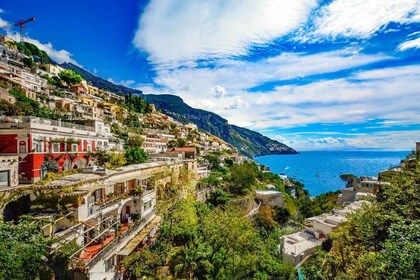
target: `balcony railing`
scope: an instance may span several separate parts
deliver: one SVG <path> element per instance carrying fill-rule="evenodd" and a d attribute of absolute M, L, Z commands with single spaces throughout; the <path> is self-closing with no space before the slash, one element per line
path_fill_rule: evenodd
<path fill-rule="evenodd" d="M 117 237 L 113 240 L 107 245 L 86 264 L 87 267 L 91 268 L 95 265 L 101 260 L 109 253 L 118 247 L 121 243 L 125 241 L 131 236 L 133 232 L 140 228 L 144 228 L 146 226 L 146 222 L 152 217 L 155 215 L 155 211 L 152 211 L 151 213 L 137 221 L 127 230 L 121 234 L 116 236 Z"/>
<path fill-rule="evenodd" d="M 8 122 L 2 121 L 2 128 L 6 128 L 5 124 L 12 124 L 12 125 L 24 128 L 29 126 L 30 128 L 30 124 L 35 124 L 46 125 L 54 127 L 60 127 L 79 130 L 92 132 L 96 132 L 94 127 L 86 126 L 70 123 L 64 122 L 57 120 L 46 119 L 37 117 L 28 116 L 24 116 L 20 117 L 15 116 L 10 118 L 16 121 L 14 122 Z"/>

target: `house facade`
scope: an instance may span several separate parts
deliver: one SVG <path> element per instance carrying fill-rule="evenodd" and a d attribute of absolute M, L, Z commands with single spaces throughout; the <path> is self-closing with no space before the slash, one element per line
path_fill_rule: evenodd
<path fill-rule="evenodd" d="M 52 120 L 26 116 L 27 117 L 4 117 L 0 123 L 0 155 L 19 156 L 19 179 L 21 183 L 33 183 L 43 178 L 47 171 L 62 171 L 77 168 L 82 168 L 86 166 L 88 161 L 87 153 L 95 150 L 99 143 L 104 147 L 108 146 L 108 136 L 106 127 L 103 123 L 95 122 L 96 126 L 86 126 L 62 122 L 59 120 Z"/>

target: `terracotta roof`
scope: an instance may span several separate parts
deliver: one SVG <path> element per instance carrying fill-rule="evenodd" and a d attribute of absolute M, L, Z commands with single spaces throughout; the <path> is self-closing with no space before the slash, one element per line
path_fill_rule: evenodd
<path fill-rule="evenodd" d="M 177 147 L 173 148 L 173 151 L 180 152 L 196 152 L 196 148 L 195 146 L 192 146 L 188 147 Z"/>

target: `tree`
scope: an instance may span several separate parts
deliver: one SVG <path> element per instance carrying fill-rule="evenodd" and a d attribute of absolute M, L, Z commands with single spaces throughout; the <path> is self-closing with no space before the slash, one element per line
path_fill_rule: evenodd
<path fill-rule="evenodd" d="M 209 163 L 211 167 L 211 169 L 218 169 L 221 162 L 220 158 L 219 156 L 212 153 L 210 154 L 205 157 Z"/>
<path fill-rule="evenodd" d="M 177 146 L 177 141 L 175 140 L 169 140 L 168 143 L 168 148 L 173 148 Z"/>
<path fill-rule="evenodd" d="M 178 138 L 177 141 L 177 147 L 186 147 L 187 145 L 188 144 L 186 139 L 182 138 Z"/>
<path fill-rule="evenodd" d="M 215 206 L 223 205 L 227 204 L 230 200 L 230 194 L 222 190 L 218 189 L 219 190 L 212 191 L 208 200 L 206 201 L 208 202 Z"/>
<path fill-rule="evenodd" d="M 148 158 L 147 153 L 142 149 L 138 147 L 134 148 L 130 148 L 126 149 L 125 153 L 127 164 L 138 164 L 146 162 Z"/>
<path fill-rule="evenodd" d="M 234 162 L 232 158 L 226 158 L 225 157 L 224 162 L 226 165 L 226 166 L 231 167 L 234 165 Z"/>
<path fill-rule="evenodd" d="M 130 148 L 141 147 L 143 145 L 144 139 L 141 135 L 135 134 L 130 134 L 127 141 L 127 146 Z"/>
<path fill-rule="evenodd" d="M 113 167 L 118 167 L 122 166 L 126 164 L 126 160 L 125 155 L 124 153 L 116 152 L 112 152 L 110 155 L 109 161 L 110 165 L 115 166 Z"/>
<path fill-rule="evenodd" d="M 234 165 L 230 170 L 229 182 L 230 190 L 233 193 L 243 195 L 247 194 L 251 191 L 253 186 L 255 185 L 258 171 L 258 169 L 255 163 L 245 162 L 239 165 Z"/>
<path fill-rule="evenodd" d="M 83 80 L 81 76 L 72 70 L 70 69 L 66 69 L 62 71 L 61 71 L 58 76 L 63 81 L 68 85 L 78 84 L 79 83 Z"/>
<path fill-rule="evenodd" d="M 29 279 L 36 279 L 40 272 L 41 267 L 43 264 L 43 256 L 45 252 L 44 238 L 39 229 L 37 224 L 25 222 L 22 222 L 16 225 L 9 223 L 0 223 L 0 279 L 20 279 L 24 280 Z"/>
<path fill-rule="evenodd" d="M 92 156 L 93 158 L 96 162 L 98 166 L 103 167 L 108 163 L 109 163 L 110 159 L 110 153 L 104 150 L 100 149 L 96 149 L 95 153 Z"/>

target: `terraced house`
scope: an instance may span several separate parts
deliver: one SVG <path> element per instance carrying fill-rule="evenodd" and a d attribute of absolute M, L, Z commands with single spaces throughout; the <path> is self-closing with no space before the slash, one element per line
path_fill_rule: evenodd
<path fill-rule="evenodd" d="M 54 250 L 66 243 L 75 243 L 80 247 L 71 257 L 70 269 L 73 279 L 120 279 L 123 274 L 121 267 L 121 261 L 127 256 L 152 242 L 158 229 L 161 218 L 156 215 L 156 204 L 157 190 L 172 183 L 182 168 L 191 168 L 195 166 L 184 162 L 152 162 L 122 167 L 117 170 L 101 170 L 87 169 L 86 173 L 69 175 L 45 185 L 36 187 L 31 196 L 32 214 L 34 219 L 43 222 L 43 231 L 45 236 L 54 240 L 61 240 L 52 246 Z M 45 198 L 54 193 L 59 195 L 61 205 L 67 204 L 65 209 L 52 209 L 45 204 Z M 171 170 L 166 175 L 164 170 Z"/>
<path fill-rule="evenodd" d="M 59 120 L 52 120 L 28 116 L 23 117 L 3 117 L 0 121 L 0 155 L 19 156 L 19 181 L 22 183 L 33 183 L 43 178 L 48 170 L 53 171 L 62 171 L 77 168 L 82 168 L 86 166 L 88 161 L 87 153 L 93 151 L 98 147 L 105 149 L 109 149 L 109 143 L 110 131 L 109 127 L 100 121 L 94 121 L 92 126 L 87 126 L 63 122 Z"/>

